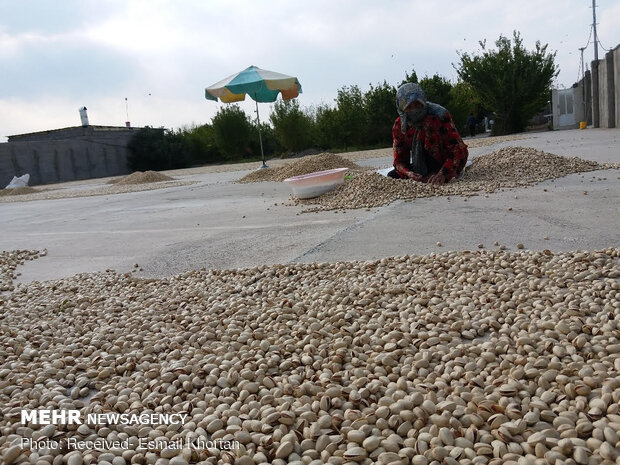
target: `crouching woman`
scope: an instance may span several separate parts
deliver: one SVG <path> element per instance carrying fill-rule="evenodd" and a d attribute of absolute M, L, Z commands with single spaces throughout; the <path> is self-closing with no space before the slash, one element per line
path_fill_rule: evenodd
<path fill-rule="evenodd" d="M 387 175 L 394 178 L 406 178 L 438 185 L 446 183 L 461 173 L 465 166 L 468 156 L 467 147 L 462 140 L 448 111 L 440 105 L 427 101 L 423 91 L 418 84 L 406 83 L 397 89 L 396 100 L 397 110 L 399 115 L 394 124 L 392 133 L 394 154 L 394 168 Z"/>

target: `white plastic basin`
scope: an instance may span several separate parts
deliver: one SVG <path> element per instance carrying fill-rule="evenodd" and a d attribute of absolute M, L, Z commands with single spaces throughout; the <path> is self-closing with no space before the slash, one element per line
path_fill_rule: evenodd
<path fill-rule="evenodd" d="M 284 182 L 291 186 L 294 195 L 301 199 L 317 197 L 335 188 L 343 183 L 345 174 L 348 168 L 338 168 L 328 170 L 320 171 L 285 179 Z"/>

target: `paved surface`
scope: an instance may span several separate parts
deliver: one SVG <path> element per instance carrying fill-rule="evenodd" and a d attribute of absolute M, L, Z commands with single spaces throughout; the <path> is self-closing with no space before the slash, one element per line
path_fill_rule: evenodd
<path fill-rule="evenodd" d="M 238 172 L 185 175 L 180 179 L 198 181 L 195 185 L 116 195 L 0 204 L 1 227 L 0 250 L 48 248 L 48 256 L 20 266 L 21 282 L 59 278 L 79 273 L 114 269 L 119 272 L 133 272 L 139 276 L 164 276 L 199 268 L 233 268 L 275 263 L 373 259 L 387 256 L 474 249 L 481 243 L 490 250 L 495 240 L 514 251 L 519 242 L 527 249 L 590 250 L 619 245 L 620 174 L 617 169 L 573 175 L 534 186 L 463 199 L 439 197 L 400 202 L 370 210 L 300 214 L 301 208 L 281 205 L 289 200 L 290 189 L 282 183 L 235 184 L 231 182 L 248 172 Z M 469 150 L 472 157 L 509 145 L 529 146 L 562 155 L 576 156 L 601 162 L 620 162 L 620 129 L 588 129 L 527 134 L 525 139 Z M 387 157 L 361 162 L 379 168 L 388 166 L 392 161 Z M 138 263 L 142 272 L 133 267 Z"/>

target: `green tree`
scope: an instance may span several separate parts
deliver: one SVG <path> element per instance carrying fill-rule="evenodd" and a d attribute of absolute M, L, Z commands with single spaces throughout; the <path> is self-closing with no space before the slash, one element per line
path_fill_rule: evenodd
<path fill-rule="evenodd" d="M 311 117 L 301 110 L 297 100 L 280 100 L 275 102 L 270 120 L 273 125 L 274 133 L 279 143 L 286 151 L 293 152 L 299 151 L 308 147 L 311 142 L 311 134 L 313 122 Z"/>
<path fill-rule="evenodd" d="M 483 105 L 495 112 L 493 134 L 507 134 L 523 131 L 529 119 L 547 102 L 553 80 L 559 71 L 555 64 L 556 53 L 547 53 L 547 45 L 542 46 L 537 40 L 535 50 L 529 51 L 524 48 L 519 32 L 514 31 L 512 41 L 502 35 L 496 42 L 497 50 L 488 50 L 484 41 L 479 42 L 482 50 L 480 55 L 470 55 L 465 53 L 460 56 L 460 65 L 456 69 L 460 78 L 472 87 Z"/>
<path fill-rule="evenodd" d="M 410 75 L 407 71 L 405 74 L 405 78 L 401 82 L 398 87 L 402 86 L 403 84 L 410 83 L 418 83 L 418 77 L 416 71 L 412 67 L 412 71 Z"/>
<path fill-rule="evenodd" d="M 482 111 L 477 97 L 471 86 L 459 80 L 450 90 L 450 105 L 449 110 L 455 124 L 459 131 L 466 131 L 466 126 L 467 118 L 470 113 L 480 114 Z"/>
<path fill-rule="evenodd" d="M 349 87 L 345 86 L 337 91 L 335 119 L 337 130 L 338 145 L 345 149 L 352 146 L 362 146 L 364 136 L 363 132 L 366 119 L 364 101 L 362 93 L 358 86 L 354 85 Z"/>
<path fill-rule="evenodd" d="M 161 170 L 166 170 L 182 168 L 189 166 L 189 154 L 190 150 L 187 142 L 180 133 L 160 128 L 156 129 L 147 126 L 139 130 L 132 138 L 128 144 L 128 165 L 132 171 Z"/>
<path fill-rule="evenodd" d="M 250 139 L 253 128 L 246 114 L 237 104 L 233 105 L 225 105 L 220 108 L 217 113 L 212 119 L 215 143 L 219 151 L 225 155 L 228 160 L 236 160 L 247 157 Z"/>
<path fill-rule="evenodd" d="M 452 84 L 444 77 L 443 77 L 436 74 L 431 77 L 426 76 L 418 82 L 420 86 L 423 90 L 428 101 L 438 104 L 450 110 L 451 102 L 451 96 L 450 92 L 452 88 Z"/>
<path fill-rule="evenodd" d="M 260 139 L 256 123 L 252 123 L 252 130 L 250 133 L 250 138 L 248 154 L 251 158 L 256 159 L 261 158 L 261 150 L 260 143 L 262 139 L 263 152 L 264 152 L 266 158 L 282 151 L 282 147 L 276 137 L 273 127 L 266 123 L 261 122 Z"/>
<path fill-rule="evenodd" d="M 317 107 L 314 113 L 315 126 L 314 137 L 314 145 L 325 149 L 335 147 L 338 145 L 340 138 L 338 134 L 338 130 L 336 118 L 336 110 L 328 105 L 322 104 Z"/>
<path fill-rule="evenodd" d="M 217 147 L 215 140 L 215 133 L 212 125 L 207 124 L 199 126 L 194 125 L 181 128 L 181 134 L 187 141 L 189 149 L 189 161 L 190 165 L 200 165 L 222 161 L 224 157 Z"/>
<path fill-rule="evenodd" d="M 395 97 L 396 89 L 384 81 L 383 84 L 375 87 L 370 83 L 370 89 L 364 95 L 364 99 L 365 113 L 367 116 L 364 142 L 371 146 L 380 145 L 389 145 L 392 139 L 391 137 L 392 129 L 397 113 L 395 103 Z"/>

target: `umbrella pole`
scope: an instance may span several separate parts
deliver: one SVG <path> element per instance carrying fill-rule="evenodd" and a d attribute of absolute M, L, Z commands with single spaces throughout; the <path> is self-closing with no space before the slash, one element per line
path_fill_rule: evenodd
<path fill-rule="evenodd" d="M 258 103 L 255 99 L 256 107 L 257 121 L 259 136 L 259 140 L 261 151 L 262 160 L 262 164 L 261 168 L 268 168 L 268 167 L 265 162 L 264 150 L 263 149 L 262 139 L 260 125 L 259 111 L 258 107 Z"/>

